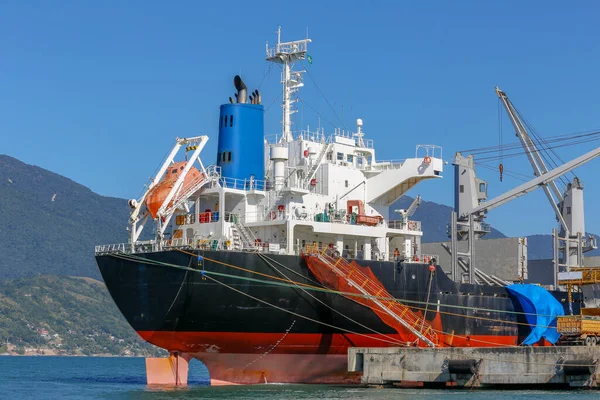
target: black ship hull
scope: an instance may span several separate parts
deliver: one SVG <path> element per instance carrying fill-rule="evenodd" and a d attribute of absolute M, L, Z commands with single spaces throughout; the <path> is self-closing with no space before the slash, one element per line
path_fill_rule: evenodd
<path fill-rule="evenodd" d="M 298 284 L 314 288 L 318 284 L 302 258 L 295 256 L 225 251 L 187 251 L 172 250 L 131 256 L 112 254 L 97 255 L 97 263 L 111 296 L 131 326 L 147 341 L 170 351 L 188 354 L 206 363 L 213 381 L 255 383 L 261 379 L 284 382 L 345 382 L 346 348 L 355 346 L 374 347 L 398 346 L 401 336 L 369 309 L 347 298 L 332 292 L 302 289 Z M 356 260 L 360 265 L 369 267 L 391 295 L 410 307 L 443 334 L 443 345 L 475 347 L 517 345 L 531 332 L 518 301 L 503 287 L 454 283 L 439 267 L 431 274 L 427 264 Z M 566 293 L 554 292 L 554 296 L 567 308 Z M 203 258 L 199 266 L 197 253 Z"/>

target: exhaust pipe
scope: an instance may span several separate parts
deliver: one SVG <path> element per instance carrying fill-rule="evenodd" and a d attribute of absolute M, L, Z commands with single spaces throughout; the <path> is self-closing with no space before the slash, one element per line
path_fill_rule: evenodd
<path fill-rule="evenodd" d="M 255 90 L 255 95 L 256 103 L 254 104 L 261 104 L 261 96 L 258 90 Z"/>
<path fill-rule="evenodd" d="M 234 85 L 236 89 L 238 92 L 236 96 L 237 98 L 237 102 L 240 103 L 247 103 L 247 88 L 241 77 L 237 74 L 234 78 Z"/>

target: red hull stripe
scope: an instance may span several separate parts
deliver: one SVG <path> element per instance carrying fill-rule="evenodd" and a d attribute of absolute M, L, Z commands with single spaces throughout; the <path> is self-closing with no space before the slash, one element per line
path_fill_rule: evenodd
<path fill-rule="evenodd" d="M 180 332 L 158 331 L 138 331 L 137 333 L 145 340 L 159 347 L 172 351 L 178 351 L 186 353 L 230 353 L 263 354 L 268 351 L 272 354 L 347 354 L 348 347 L 395 347 L 400 345 L 391 342 L 390 338 L 398 341 L 402 341 L 399 335 L 395 334 L 384 335 L 370 334 L 369 337 L 355 334 L 329 334 L 269 333 L 217 332 Z M 452 346 L 457 347 L 486 347 L 515 346 L 519 344 L 517 336 L 475 335 L 471 336 L 451 335 L 442 336 L 440 345 L 444 347 Z"/>

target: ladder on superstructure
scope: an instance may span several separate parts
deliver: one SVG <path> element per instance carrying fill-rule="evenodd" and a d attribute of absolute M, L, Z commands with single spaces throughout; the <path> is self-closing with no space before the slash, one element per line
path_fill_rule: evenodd
<path fill-rule="evenodd" d="M 256 239 L 250 228 L 246 225 L 244 223 L 239 216 L 235 215 L 234 217 L 233 230 L 233 239 L 234 249 L 236 246 L 238 250 L 256 250 Z"/>
<path fill-rule="evenodd" d="M 306 187 L 310 186 L 310 181 L 311 181 L 322 162 L 323 158 L 328 151 L 330 147 L 330 143 L 326 143 L 323 139 L 322 143 L 322 147 L 320 152 L 315 160 L 315 161 L 308 171 L 307 173 L 306 180 Z"/>

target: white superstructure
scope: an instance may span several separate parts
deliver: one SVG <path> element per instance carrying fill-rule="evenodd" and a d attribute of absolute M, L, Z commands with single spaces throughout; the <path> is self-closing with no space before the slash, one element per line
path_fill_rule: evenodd
<path fill-rule="evenodd" d="M 264 137 L 265 179 L 238 180 L 223 176 L 217 166 L 203 167 L 199 157 L 193 156 L 191 162 L 196 159 L 205 181 L 183 200 L 177 197 L 185 178 L 180 178 L 171 191 L 177 200 L 177 209 L 166 200 L 159 212 L 169 210 L 170 214 L 158 215 L 155 219 L 158 226 L 154 240 L 142 242 L 138 240 L 141 230 L 136 224 L 147 216 L 140 207 L 146 194 L 138 201 L 131 201 L 136 207 L 131 221 L 134 233 L 131 237 L 130 250 L 134 252 L 146 247 L 154 251 L 176 246 L 233 251 L 256 251 L 298 255 L 306 244 L 334 247 L 343 255 L 355 258 L 388 260 L 399 253 L 404 259 L 419 261 L 421 229 L 419 221 L 409 221 L 406 213 L 399 215 L 399 220 L 388 220 L 390 205 L 422 180 L 441 177 L 443 166 L 441 146 L 419 144 L 412 156 L 401 161 L 381 161 L 377 159 L 373 141 L 365 138 L 362 120 L 358 119 L 355 133 L 338 129 L 327 136 L 323 130 L 292 132 L 290 118 L 292 113 L 291 96 L 302 86 L 301 73 L 293 70 L 293 62 L 305 57 L 309 39 L 281 44 L 278 33 L 278 43 L 274 49 L 267 48 L 267 60 L 282 64 L 283 104 L 282 134 Z M 171 164 L 180 146 L 179 141 L 161 171 Z M 392 238 L 399 238 L 402 245 L 397 251 L 389 245 Z M 170 228 L 163 229 L 167 222 Z"/>

